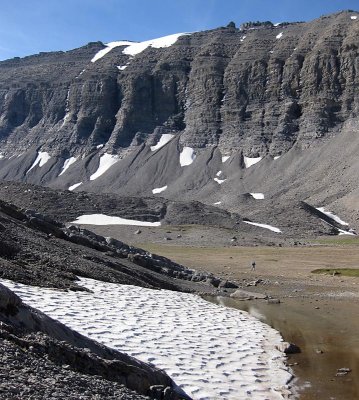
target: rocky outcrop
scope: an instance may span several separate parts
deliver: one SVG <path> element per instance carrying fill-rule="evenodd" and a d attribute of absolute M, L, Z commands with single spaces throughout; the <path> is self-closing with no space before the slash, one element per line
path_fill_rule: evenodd
<path fill-rule="evenodd" d="M 95 62 L 90 62 L 94 55 L 105 46 L 100 42 L 67 52 L 43 53 L 22 59 L 15 58 L 0 63 L 0 138 L 4 154 L 17 154 L 32 146 L 65 158 L 70 154 L 88 153 L 102 144 L 110 152 L 152 141 L 159 135 L 168 132 L 182 134 L 181 144 L 199 148 L 219 145 L 222 150 L 241 149 L 248 156 L 285 153 L 296 141 L 304 145 L 338 130 L 346 119 L 357 116 L 358 99 L 354 89 L 357 83 L 355 64 L 358 49 L 356 42 L 359 26 L 352 12 L 341 12 L 306 23 L 260 24 L 243 24 L 240 30 L 232 26 L 182 36 L 170 47 L 157 49 L 152 46 L 132 58 L 122 52 L 126 46 L 117 47 Z"/>

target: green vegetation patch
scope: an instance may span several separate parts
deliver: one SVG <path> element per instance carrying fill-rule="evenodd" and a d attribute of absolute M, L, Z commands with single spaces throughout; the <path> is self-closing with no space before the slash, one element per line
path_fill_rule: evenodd
<path fill-rule="evenodd" d="M 359 277 L 359 268 L 336 268 L 338 269 L 332 268 L 324 268 L 322 269 L 316 269 L 312 271 L 312 273 L 319 274 L 333 275 L 337 275 L 353 277 Z"/>

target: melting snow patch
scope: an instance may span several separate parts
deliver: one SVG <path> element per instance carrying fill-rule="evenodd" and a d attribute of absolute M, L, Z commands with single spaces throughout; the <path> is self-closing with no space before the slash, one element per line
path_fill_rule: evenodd
<path fill-rule="evenodd" d="M 119 161 L 119 157 L 117 155 L 113 155 L 106 153 L 100 157 L 100 159 L 99 166 L 96 172 L 90 176 L 90 180 L 94 180 L 96 179 L 103 174 L 112 166 L 117 162 Z"/>
<path fill-rule="evenodd" d="M 219 184 L 221 184 L 225 182 L 227 180 L 225 179 L 214 178 L 214 182 L 215 181 Z"/>
<path fill-rule="evenodd" d="M 222 173 L 222 171 L 218 171 L 216 174 L 217 177 L 221 175 Z"/>
<path fill-rule="evenodd" d="M 264 199 L 264 194 L 262 193 L 250 193 L 251 196 L 255 199 Z"/>
<path fill-rule="evenodd" d="M 160 138 L 160 139 L 156 145 L 150 147 L 151 151 L 155 151 L 159 149 L 169 142 L 175 135 L 173 134 L 162 134 Z"/>
<path fill-rule="evenodd" d="M 47 152 L 40 152 L 42 151 L 38 152 L 38 155 L 34 162 L 30 168 L 26 173 L 26 174 L 30 172 L 34 167 L 38 165 L 40 167 L 41 167 L 47 163 L 47 161 L 49 161 L 51 157 Z"/>
<path fill-rule="evenodd" d="M 152 193 L 155 194 L 160 193 L 166 190 L 167 189 L 167 185 L 165 186 L 164 186 L 160 188 L 156 188 L 152 190 Z"/>
<path fill-rule="evenodd" d="M 100 144 L 96 146 L 96 149 L 100 149 L 104 147 L 104 144 Z"/>
<path fill-rule="evenodd" d="M 147 226 L 156 227 L 161 225 L 161 222 L 152 222 L 133 220 L 123 218 L 114 216 L 109 216 L 102 214 L 90 214 L 88 215 L 83 215 L 79 217 L 74 221 L 70 222 L 75 224 L 90 225 L 128 225 L 143 226 Z"/>
<path fill-rule="evenodd" d="M 244 156 L 244 159 L 245 167 L 248 168 L 253 165 L 257 163 L 262 160 L 262 157 L 252 158 Z"/>
<path fill-rule="evenodd" d="M 78 160 L 77 159 L 76 157 L 71 157 L 68 159 L 66 159 L 63 165 L 61 173 L 58 175 L 60 176 L 74 163 Z"/>
<path fill-rule="evenodd" d="M 180 163 L 181 167 L 186 166 L 187 166 L 193 163 L 193 162 L 196 157 L 195 152 L 194 154 L 194 149 L 190 147 L 184 147 L 181 153 L 180 154 Z"/>
<path fill-rule="evenodd" d="M 191 33 L 177 33 L 179 34 L 174 34 L 163 37 L 142 42 L 136 43 L 132 43 L 127 47 L 123 50 L 123 54 L 134 56 L 140 53 L 150 46 L 156 48 L 164 48 L 172 46 L 176 42 L 180 36 L 189 35 Z"/>
<path fill-rule="evenodd" d="M 230 157 L 231 156 L 222 156 L 222 163 L 225 163 Z"/>
<path fill-rule="evenodd" d="M 327 210 L 326 212 L 324 207 L 318 207 L 320 208 L 316 208 L 316 209 L 324 214 L 338 223 L 342 225 L 346 226 L 350 225 L 348 223 L 342 220 L 336 215 L 328 211 Z"/>
<path fill-rule="evenodd" d="M 350 18 L 353 20 L 355 20 L 359 17 L 355 16 L 352 16 Z"/>
<path fill-rule="evenodd" d="M 246 312 L 212 304 L 195 295 L 165 290 L 154 290 L 134 286 L 103 282 L 81 277 L 78 283 L 90 291 L 64 291 L 25 285 L 1 279 L 3 283 L 21 297 L 25 303 L 42 311 L 82 334 L 105 345 L 135 357 L 144 362 L 149 362 L 166 371 L 179 387 L 195 400 L 204 399 L 224 399 L 228 400 L 249 399 L 260 399 L 277 400 L 287 398 L 290 393 L 286 384 L 292 377 L 290 371 L 285 365 L 285 355 L 277 349 L 283 346 L 282 338 L 278 332 Z"/>
<path fill-rule="evenodd" d="M 212 204 L 216 205 L 219 205 L 223 202 L 219 201 Z"/>
<path fill-rule="evenodd" d="M 245 223 L 256 226 L 270 230 L 277 233 L 280 233 L 283 232 L 279 229 L 275 227 L 265 224 L 256 223 L 248 221 L 242 221 Z"/>
<path fill-rule="evenodd" d="M 73 185 L 68 188 L 69 191 L 72 191 L 81 185 L 82 185 L 82 182 L 78 182 L 80 183 L 77 183 Z"/>
<path fill-rule="evenodd" d="M 128 46 L 133 44 L 133 42 L 127 41 L 115 41 L 117 42 L 113 42 L 107 43 L 105 48 L 96 53 L 94 57 L 91 60 L 92 64 L 93 63 L 105 56 L 108 53 L 114 48 L 121 46 Z"/>
<path fill-rule="evenodd" d="M 283 35 L 283 32 L 280 32 L 276 37 L 276 39 L 280 39 Z"/>
<path fill-rule="evenodd" d="M 242 38 L 241 36 L 240 42 L 243 42 L 246 37 L 247 36 L 243 36 Z"/>
<path fill-rule="evenodd" d="M 273 159 L 276 160 L 280 158 L 281 157 L 279 154 L 278 156 L 274 156 Z"/>
<path fill-rule="evenodd" d="M 117 66 L 117 67 L 120 71 L 124 71 L 127 67 L 127 65 L 123 65 L 125 66 Z"/>

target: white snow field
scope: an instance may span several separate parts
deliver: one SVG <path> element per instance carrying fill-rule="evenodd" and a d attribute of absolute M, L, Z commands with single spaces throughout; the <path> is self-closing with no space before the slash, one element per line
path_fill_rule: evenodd
<path fill-rule="evenodd" d="M 100 157 L 100 160 L 98 168 L 95 173 L 90 176 L 90 180 L 94 180 L 96 179 L 103 174 L 111 167 L 117 162 L 119 161 L 119 159 L 118 155 L 113 155 L 106 153 Z"/>
<path fill-rule="evenodd" d="M 150 226 L 152 227 L 161 226 L 161 222 L 152 222 L 133 220 L 123 218 L 114 216 L 109 216 L 102 214 L 89 214 L 80 216 L 75 220 L 70 223 L 76 224 L 89 225 L 124 225 L 145 226 Z"/>
<path fill-rule="evenodd" d="M 248 168 L 253 165 L 257 163 L 262 160 L 262 157 L 251 158 L 249 157 L 244 156 L 244 159 L 245 167 Z"/>
<path fill-rule="evenodd" d="M 264 194 L 262 193 L 250 193 L 251 196 L 255 199 L 261 200 L 264 199 Z"/>
<path fill-rule="evenodd" d="M 80 183 L 77 183 L 73 185 L 72 185 L 69 187 L 68 188 L 69 191 L 72 191 L 81 185 L 82 185 L 83 182 L 78 182 Z"/>
<path fill-rule="evenodd" d="M 110 52 L 113 49 L 120 46 L 126 46 L 122 53 L 130 56 L 134 56 L 140 53 L 150 46 L 156 48 L 163 48 L 172 46 L 176 42 L 180 36 L 190 35 L 190 33 L 178 33 L 150 40 L 141 42 L 122 41 L 118 41 L 107 43 L 105 48 L 96 53 L 94 57 L 91 60 L 93 63 L 100 59 Z"/>
<path fill-rule="evenodd" d="M 339 217 L 333 213 L 329 211 L 326 211 L 324 207 L 318 207 L 316 209 L 329 217 L 338 223 L 342 225 L 346 226 L 350 225 L 348 223 L 340 219 L 340 217 Z"/>
<path fill-rule="evenodd" d="M 181 167 L 187 166 L 193 163 L 193 162 L 196 157 L 195 153 L 193 148 L 189 147 L 184 147 L 181 153 L 180 154 L 180 163 Z"/>
<path fill-rule="evenodd" d="M 58 175 L 60 176 L 65 173 L 65 172 L 71 165 L 77 161 L 77 158 L 75 157 L 71 157 L 67 159 L 66 159 L 63 165 L 61 173 Z"/>
<path fill-rule="evenodd" d="M 242 221 L 245 223 L 256 226 L 273 231 L 274 232 L 279 233 L 283 232 L 280 229 L 267 224 L 256 223 L 248 221 Z"/>
<path fill-rule="evenodd" d="M 39 151 L 37 157 L 31 167 L 30 167 L 26 173 L 26 174 L 30 172 L 33 168 L 37 166 L 41 167 L 47 163 L 50 159 L 51 157 L 47 152 L 43 152 Z"/>
<path fill-rule="evenodd" d="M 115 349 L 129 354 L 145 362 L 149 362 L 160 368 L 164 369 L 185 392 L 194 399 L 231 400 L 250 399 L 261 400 L 284 399 L 290 393 L 286 384 L 291 378 L 291 374 L 284 364 L 284 355 L 275 348 L 283 342 L 280 334 L 276 331 L 245 312 L 212 304 L 195 295 L 163 290 L 154 290 L 133 286 L 116 284 L 81 278 L 81 284 L 93 293 L 65 291 L 28 286 L 5 280 L 0 281 L 20 296 L 24 302 L 42 311 L 84 335 Z"/>
<path fill-rule="evenodd" d="M 167 185 L 159 188 L 154 188 L 152 191 L 153 194 L 157 194 L 162 192 L 166 190 L 167 189 Z"/>
<path fill-rule="evenodd" d="M 162 134 L 160 138 L 160 139 L 156 145 L 150 147 L 150 148 L 152 152 L 157 150 L 159 149 L 169 142 L 175 135 L 171 134 Z"/>
<path fill-rule="evenodd" d="M 231 156 L 222 156 L 222 163 L 225 163 L 230 157 Z"/>

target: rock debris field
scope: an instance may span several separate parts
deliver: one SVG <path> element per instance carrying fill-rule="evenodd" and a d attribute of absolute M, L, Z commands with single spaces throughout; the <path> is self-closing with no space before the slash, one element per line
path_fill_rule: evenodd
<path fill-rule="evenodd" d="M 81 277 L 80 283 L 92 292 L 77 292 L 57 290 L 24 285 L 6 280 L 0 281 L 20 296 L 24 302 L 42 311 L 77 331 L 107 346 L 129 354 L 142 361 L 149 362 L 165 370 L 184 391 L 194 399 L 278 399 L 287 398 L 290 394 L 288 383 L 293 376 L 284 364 L 285 357 L 276 347 L 281 345 L 282 339 L 278 332 L 244 312 L 211 304 L 195 295 L 163 290 L 154 290 L 133 286 L 107 283 Z"/>

